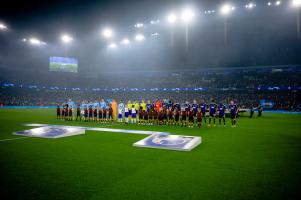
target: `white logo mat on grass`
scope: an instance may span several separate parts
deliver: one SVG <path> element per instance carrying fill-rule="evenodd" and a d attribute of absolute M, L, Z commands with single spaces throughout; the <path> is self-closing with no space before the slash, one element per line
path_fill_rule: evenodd
<path fill-rule="evenodd" d="M 197 145 L 201 143 L 201 137 L 190 136 L 176 135 L 175 135 L 154 134 L 133 144 L 133 146 L 139 147 L 156 148 L 172 150 L 187 151 L 189 151 L 196 147 Z"/>
<path fill-rule="evenodd" d="M 72 136 L 76 135 L 85 134 L 85 129 L 76 127 L 68 126 L 58 126 L 60 127 L 54 126 L 42 126 L 44 127 L 35 128 L 23 131 L 14 132 L 13 134 L 16 135 L 32 137 L 51 138 L 58 138 Z"/>

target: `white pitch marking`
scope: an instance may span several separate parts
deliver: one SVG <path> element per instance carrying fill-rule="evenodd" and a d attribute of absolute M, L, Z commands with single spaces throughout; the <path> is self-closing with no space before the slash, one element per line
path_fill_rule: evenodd
<path fill-rule="evenodd" d="M 12 138 L 4 139 L 0 140 L 0 142 L 8 141 L 13 140 L 15 140 L 28 138 L 30 137 L 19 137 L 17 138 Z"/>

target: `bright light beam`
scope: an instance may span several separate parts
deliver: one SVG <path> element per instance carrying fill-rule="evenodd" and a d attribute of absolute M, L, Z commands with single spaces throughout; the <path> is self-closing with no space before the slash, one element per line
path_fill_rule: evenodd
<path fill-rule="evenodd" d="M 186 23 L 190 23 L 193 19 L 195 15 L 194 11 L 192 9 L 188 8 L 187 8 L 182 12 L 181 17 L 182 21 Z"/>
<path fill-rule="evenodd" d="M 172 13 L 170 13 L 167 17 L 167 21 L 168 23 L 173 24 L 177 21 L 177 17 L 176 14 Z"/>
<path fill-rule="evenodd" d="M 222 6 L 220 10 L 221 14 L 225 15 L 229 15 L 234 9 L 235 11 L 235 7 L 228 4 L 226 4 Z"/>
<path fill-rule="evenodd" d="M 72 42 L 73 40 L 73 38 L 69 35 L 65 34 L 61 36 L 61 38 L 62 42 L 67 44 Z"/>
<path fill-rule="evenodd" d="M 113 37 L 114 33 L 113 35 L 113 30 L 109 28 L 105 28 L 102 33 L 103 37 L 108 38 L 109 38 Z"/>
<path fill-rule="evenodd" d="M 117 47 L 116 43 L 112 42 L 114 43 L 110 43 L 108 46 L 108 47 L 113 49 Z"/>
<path fill-rule="evenodd" d="M 127 45 L 130 43 L 129 39 L 125 38 L 121 41 L 122 44 Z"/>
<path fill-rule="evenodd" d="M 145 39 L 144 35 L 140 34 L 138 34 L 135 36 L 135 40 L 138 41 L 143 41 Z"/>
<path fill-rule="evenodd" d="M 39 39 L 35 38 L 30 38 L 29 40 L 30 44 L 35 45 L 41 45 L 42 43 Z"/>
<path fill-rule="evenodd" d="M 301 0 L 292 0 L 292 5 L 295 7 L 300 7 L 301 5 Z"/>
<path fill-rule="evenodd" d="M 252 3 L 248 3 L 245 7 L 248 9 L 252 9 L 257 6 L 255 5 L 257 4 Z"/>
<path fill-rule="evenodd" d="M 7 26 L 5 24 L 1 23 L 0 24 L 0 30 L 6 30 L 7 28 Z"/>

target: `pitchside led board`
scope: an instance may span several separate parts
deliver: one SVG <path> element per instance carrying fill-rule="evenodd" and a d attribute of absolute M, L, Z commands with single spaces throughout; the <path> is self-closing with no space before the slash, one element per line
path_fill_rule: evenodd
<path fill-rule="evenodd" d="M 68 72 L 77 73 L 78 71 L 78 60 L 74 58 L 62 57 L 50 57 L 49 62 L 50 60 L 49 67 L 49 71 L 64 72 Z"/>

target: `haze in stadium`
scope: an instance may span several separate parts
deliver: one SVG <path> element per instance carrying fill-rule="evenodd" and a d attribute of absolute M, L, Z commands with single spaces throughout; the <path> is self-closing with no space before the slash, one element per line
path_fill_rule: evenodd
<path fill-rule="evenodd" d="M 301 29 L 301 0 L 224 0 L 162 0 L 158 1 L 136 0 L 70 1 L 2 0 L 0 5 L 0 193 L 3 199 L 150 199 L 196 200 L 207 199 L 294 200 L 300 198 L 301 175 L 299 169 L 301 165 Z"/>

